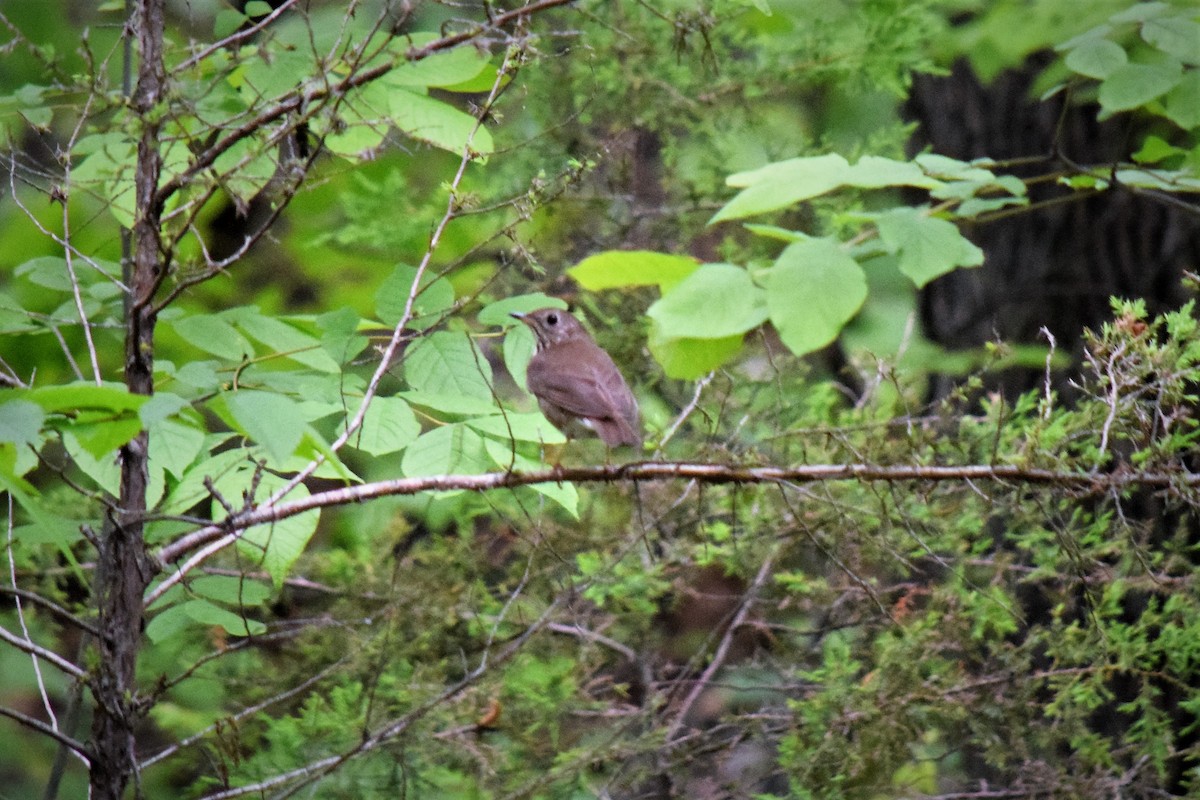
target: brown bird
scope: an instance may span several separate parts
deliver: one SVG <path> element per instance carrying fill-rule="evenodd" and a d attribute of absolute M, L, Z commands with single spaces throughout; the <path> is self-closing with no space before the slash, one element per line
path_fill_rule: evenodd
<path fill-rule="evenodd" d="M 531 327 L 536 339 L 536 348 L 527 370 L 527 387 L 537 400 L 540 408 L 548 420 L 569 437 L 579 426 L 593 431 L 610 447 L 625 445 L 640 447 L 642 440 L 637 402 L 622 375 L 609 355 L 596 344 L 578 320 L 566 311 L 554 308 L 545 308 L 527 313 L 514 312 L 510 315 Z"/>

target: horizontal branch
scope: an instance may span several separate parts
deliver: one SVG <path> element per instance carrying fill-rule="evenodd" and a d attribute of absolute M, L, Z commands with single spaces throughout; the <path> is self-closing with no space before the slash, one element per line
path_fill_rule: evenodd
<path fill-rule="evenodd" d="M 443 475 L 392 479 L 325 491 L 295 500 L 251 508 L 189 534 L 159 550 L 156 557 L 163 566 L 216 539 L 256 525 L 277 522 L 308 511 L 389 496 L 409 495 L 430 491 L 486 491 L 545 483 L 604 483 L 660 481 L 684 479 L 714 484 L 807 483 L 839 481 L 930 482 L 997 481 L 1024 484 L 1054 484 L 1096 494 L 1137 486 L 1155 488 L 1200 487 L 1200 473 L 1146 472 L 1120 471 L 1112 473 L 1078 472 L 1008 465 L 933 466 L 852 464 L 780 466 L 744 466 L 708 463 L 643 461 L 619 465 L 564 467 L 528 472 L 499 472 L 470 475 Z"/>

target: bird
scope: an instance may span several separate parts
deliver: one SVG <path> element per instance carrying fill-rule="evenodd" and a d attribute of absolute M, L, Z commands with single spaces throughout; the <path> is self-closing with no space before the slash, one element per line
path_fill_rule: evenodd
<path fill-rule="evenodd" d="M 569 438 L 582 427 L 596 433 L 609 448 L 626 445 L 640 448 L 642 441 L 638 404 L 623 376 L 607 352 L 598 346 L 579 321 L 569 313 L 557 308 L 543 308 L 528 313 L 512 312 L 511 316 L 530 327 L 536 338 L 535 352 L 527 367 L 526 384 L 546 418 Z"/>

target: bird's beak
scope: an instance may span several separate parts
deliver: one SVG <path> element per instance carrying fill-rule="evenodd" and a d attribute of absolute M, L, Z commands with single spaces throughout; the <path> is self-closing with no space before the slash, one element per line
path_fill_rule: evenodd
<path fill-rule="evenodd" d="M 510 312 L 509 316 L 520 321 L 525 322 L 525 318 L 527 317 L 527 314 L 522 312 Z"/>

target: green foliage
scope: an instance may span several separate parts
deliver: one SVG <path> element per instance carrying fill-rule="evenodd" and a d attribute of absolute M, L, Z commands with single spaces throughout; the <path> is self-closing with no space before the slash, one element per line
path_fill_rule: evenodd
<path fill-rule="evenodd" d="M 891 113 L 914 71 L 935 68 L 928 41 L 947 28 L 941 11 L 974 4 L 877 0 L 670 2 L 654 4 L 577 3 L 497 21 L 506 9 L 318 2 L 276 13 L 263 1 L 170 17 L 163 91 L 146 107 L 120 89 L 121 3 L 59 15 L 19 4 L 10 10 L 0 109 L 13 202 L 0 205 L 0 331 L 6 388 L 0 395 L 0 488 L 11 497 L 1 673 L 0 704 L 33 712 L 70 696 L 73 673 L 54 672 L 53 654 L 77 663 L 92 715 L 115 665 L 97 657 L 96 640 L 123 641 L 137 657 L 131 704 L 142 794 L 167 797 L 237 792 L 359 797 L 596 797 L 651 793 L 868 798 L 975 792 L 983 779 L 1009 793 L 1087 797 L 1193 791 L 1200 709 L 1189 690 L 1200 661 L 1193 464 L 1200 341 L 1193 305 L 1152 318 L 1137 301 L 1114 303 L 1113 323 L 1087 337 L 1075 405 L 1047 391 L 975 401 L 977 384 L 928 409 L 921 372 L 872 361 L 877 380 L 853 403 L 800 357 L 838 340 L 894 351 L 918 287 L 983 258 L 957 227 L 1027 208 L 1026 183 L 992 160 L 962 162 L 932 153 L 899 158 L 904 128 Z M 1197 189 L 1195 9 L 1158 2 L 1065 15 L 1060 3 L 988 3 L 949 36 L 982 43 L 978 58 L 1006 64 L 1038 44 L 1060 45 L 1057 70 L 1110 114 L 1141 113 L 1162 121 L 1129 162 L 1084 166 L 1055 177 L 1082 194 L 1122 185 L 1177 194 Z M 509 490 L 467 492 L 455 478 L 612 459 L 606 477 L 628 473 L 595 443 L 565 441 L 522 390 L 534 341 L 509 313 L 566 304 L 555 263 L 584 290 L 573 298 L 637 389 L 657 457 L 738 465 L 912 465 L 964 470 L 938 479 L 704 482 L 687 478 L 584 486 L 562 479 Z M 111 627 L 117 586 L 99 565 L 124 534 L 149 548 L 122 580 L 145 582 L 145 626 Z M 244 514 L 341 489 L 342 504 L 247 525 Z M 13 792 L 40 793 L 52 754 L 22 747 Z M 428 476 L 439 490 L 399 498 L 353 493 Z M 137 148 L 155 148 L 159 172 L 147 198 Z M 131 393 L 138 367 L 153 365 L 153 395 Z M 1013 467 L 1020 477 L 1000 482 L 967 468 Z M 88 735 L 59 715 L 65 737 Z"/>

